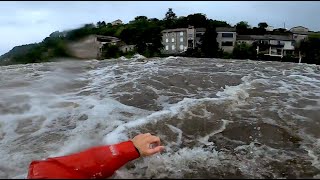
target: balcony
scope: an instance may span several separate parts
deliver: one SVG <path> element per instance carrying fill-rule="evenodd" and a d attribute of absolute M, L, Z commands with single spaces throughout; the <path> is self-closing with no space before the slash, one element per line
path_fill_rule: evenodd
<path fill-rule="evenodd" d="M 270 40 L 269 44 L 273 46 L 284 46 L 285 44 L 285 43 L 280 41 L 274 40 Z"/>

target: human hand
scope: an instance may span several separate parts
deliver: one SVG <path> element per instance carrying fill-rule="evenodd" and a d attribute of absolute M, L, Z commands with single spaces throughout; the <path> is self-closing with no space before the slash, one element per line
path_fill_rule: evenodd
<path fill-rule="evenodd" d="M 150 133 L 146 133 L 144 134 L 140 134 L 136 136 L 131 140 L 136 148 L 137 148 L 139 152 L 142 157 L 152 155 L 161 151 L 164 150 L 164 146 L 160 146 L 160 138 L 156 136 L 151 135 Z M 157 145 L 155 146 L 152 145 Z"/>

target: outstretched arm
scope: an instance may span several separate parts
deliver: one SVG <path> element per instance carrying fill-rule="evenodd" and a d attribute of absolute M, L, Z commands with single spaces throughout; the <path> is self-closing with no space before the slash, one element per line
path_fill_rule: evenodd
<path fill-rule="evenodd" d="M 138 135 L 131 140 L 123 142 L 118 144 L 105 146 L 100 146 L 94 147 L 78 153 L 60 157 L 53 158 L 49 158 L 45 160 L 39 161 L 34 161 L 30 164 L 28 176 L 29 179 L 46 178 L 106 178 L 111 176 L 115 171 L 128 162 L 137 158 L 141 156 L 148 156 L 159 152 L 165 148 L 160 145 L 160 139 L 148 133 Z M 156 144 L 156 147 L 150 148 L 150 144 Z"/>

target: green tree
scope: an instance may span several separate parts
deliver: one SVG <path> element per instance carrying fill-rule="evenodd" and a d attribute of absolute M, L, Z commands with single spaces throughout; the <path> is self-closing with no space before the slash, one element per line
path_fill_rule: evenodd
<path fill-rule="evenodd" d="M 218 27 L 230 27 L 232 26 L 225 21 L 221 21 L 209 19 L 208 21 L 210 22 L 208 22 L 209 26 Z"/>
<path fill-rule="evenodd" d="M 172 8 L 169 8 L 166 14 L 165 15 L 164 21 L 165 20 L 175 20 L 177 17 L 175 13 L 173 12 Z"/>
<path fill-rule="evenodd" d="M 196 28 L 207 27 L 208 25 L 208 23 L 206 15 L 205 15 L 201 13 L 195 13 L 197 14 L 192 14 L 187 16 L 188 25 L 191 25 L 195 27 Z"/>
<path fill-rule="evenodd" d="M 235 46 L 232 54 L 233 56 L 233 58 L 240 59 L 256 59 L 257 55 L 257 53 L 255 47 L 246 43 L 239 43 L 241 44 L 236 44 L 236 46 Z"/>
<path fill-rule="evenodd" d="M 97 23 L 97 27 L 100 28 L 107 26 L 105 22 L 106 21 L 101 21 L 103 22 L 100 21 L 98 22 Z"/>
<path fill-rule="evenodd" d="M 258 27 L 262 29 L 266 29 L 268 26 L 269 25 L 265 22 L 260 22 L 258 25 Z"/>
<path fill-rule="evenodd" d="M 209 27 L 211 26 L 207 27 L 206 31 L 202 37 L 201 38 L 201 43 L 200 48 L 201 46 L 201 51 L 205 57 L 211 57 L 209 58 L 216 57 L 217 57 L 218 52 L 219 48 L 219 46 L 216 40 L 217 34 L 217 33 L 214 27 Z"/>
<path fill-rule="evenodd" d="M 249 33 L 248 29 L 250 29 L 250 24 L 249 26 L 248 22 L 244 21 L 242 21 L 236 24 L 236 30 L 238 34 L 247 34 Z"/>
<path fill-rule="evenodd" d="M 118 47 L 119 46 L 113 45 L 104 45 L 103 48 L 103 57 L 106 58 L 117 58 L 121 56 L 121 53 Z"/>
<path fill-rule="evenodd" d="M 307 39 L 302 41 L 300 45 L 300 49 L 302 54 L 302 61 L 303 63 L 316 64 L 320 65 L 320 38 L 312 36 L 308 36 L 308 38 Z"/>

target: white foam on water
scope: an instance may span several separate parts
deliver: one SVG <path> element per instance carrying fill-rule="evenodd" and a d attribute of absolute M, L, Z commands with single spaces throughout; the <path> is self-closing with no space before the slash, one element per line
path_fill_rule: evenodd
<path fill-rule="evenodd" d="M 144 56 L 139 54 L 135 54 L 131 59 L 131 60 L 135 60 L 146 59 L 146 57 L 144 57 Z"/>
<path fill-rule="evenodd" d="M 157 112 L 145 110 L 122 104 L 111 97 L 113 95 L 112 88 L 131 82 L 137 84 L 142 77 L 165 72 L 174 74 L 193 73 L 199 73 L 188 66 L 179 68 L 174 63 L 180 63 L 180 58 L 170 57 L 152 61 L 149 59 L 144 63 L 121 61 L 102 61 L 92 60 L 83 62 L 85 67 L 92 68 L 84 73 L 80 72 L 72 73 L 65 72 L 63 68 L 64 62 L 56 63 L 24 65 L 5 67 L 0 67 L 0 78 L 4 78 L 7 72 L 11 77 L 1 81 L 10 82 L 10 78 L 22 78 L 32 83 L 28 87 L 14 88 L 9 92 L 0 88 L 0 98 L 6 96 L 10 97 L 16 95 L 26 95 L 30 98 L 25 103 L 32 105 L 29 110 L 21 114 L 0 114 L 0 130 L 6 134 L 0 142 L 0 165 L 13 169 L 7 172 L 9 178 L 17 178 L 26 177 L 27 165 L 32 159 L 36 159 L 69 154 L 99 144 L 111 144 L 129 139 L 128 135 L 131 130 L 143 125 L 176 117 L 180 119 L 186 119 L 191 109 L 205 103 L 212 103 L 216 105 L 232 102 L 232 108 L 225 110 L 232 113 L 236 111 L 240 104 L 259 103 L 270 103 L 266 107 L 275 112 L 282 106 L 279 116 L 283 119 L 285 115 L 294 119 L 302 117 L 289 112 L 290 103 L 312 93 L 317 97 L 311 98 L 316 99 L 320 96 L 316 89 L 320 81 L 313 67 L 303 66 L 285 71 L 285 77 L 281 76 L 281 70 L 271 67 L 261 68 L 261 63 L 249 61 L 245 63 L 244 69 L 238 68 L 240 61 L 234 61 L 214 60 L 210 65 L 222 68 L 226 65 L 232 69 L 224 72 L 212 72 L 212 76 L 219 74 L 243 76 L 242 83 L 236 86 L 227 86 L 221 91 L 217 93 L 218 98 L 205 98 L 201 95 L 199 99 L 185 98 L 180 102 L 173 104 L 169 104 L 169 96 L 161 95 L 166 90 L 159 90 L 149 87 L 154 92 L 159 95 L 156 102 L 164 108 Z M 166 177 L 181 178 L 185 174 L 196 170 L 189 165 L 204 169 L 212 167 L 218 167 L 231 160 L 219 161 L 224 158 L 221 152 L 211 151 L 198 147 L 177 149 L 169 148 L 163 154 L 137 160 L 133 169 L 120 169 L 117 173 L 115 178 L 141 178 L 145 177 L 156 178 Z M 234 165 L 238 166 L 244 174 L 254 173 L 258 175 L 263 169 L 257 160 L 261 155 L 272 159 L 278 151 L 266 147 L 255 147 L 253 144 L 236 148 L 238 161 L 234 161 Z M 14 131 L 22 119 L 45 116 L 40 129 L 28 134 L 19 134 Z M 265 97 L 251 97 L 251 92 L 257 87 L 270 87 L 270 92 L 277 93 L 286 93 L 291 97 L 288 99 L 270 99 L 267 90 Z M 69 92 L 53 93 L 57 85 L 64 85 L 74 80 L 89 80 L 88 84 L 84 87 Z M 33 144 L 32 138 L 46 137 L 50 133 L 56 133 L 63 136 L 56 141 L 48 139 L 41 139 L 44 151 L 37 152 Z M 199 141 L 210 146 L 207 138 L 223 131 L 232 120 L 222 119 L 222 125 L 216 130 L 199 139 Z M 314 166 L 319 168 L 318 146 L 309 147 L 308 153 Z M 183 130 L 165 121 L 167 125 L 177 136 L 176 145 L 182 144 Z M 186 63 L 195 67 L 207 66 L 207 59 L 196 61 L 186 58 Z M 210 119 L 216 115 L 204 109 L 202 115 L 192 115 L 198 117 Z M 277 120 L 270 117 L 262 117 L 262 121 L 273 124 L 277 124 Z M 299 92 L 299 88 L 305 85 L 316 88 L 306 92 Z M 251 63 L 257 65 L 252 72 L 247 72 L 247 67 Z M 305 110 L 320 110 L 315 106 L 305 105 Z M 256 114 L 257 109 L 252 108 L 241 111 L 243 114 L 246 110 Z M 94 91 L 88 95 L 77 95 L 83 91 Z M 23 144 L 18 144 L 20 138 L 27 138 Z M 35 72 L 39 74 L 38 79 L 32 79 Z M 265 69 L 272 72 L 264 73 L 258 71 Z M 87 116 L 86 120 L 78 120 L 83 115 Z M 209 89 L 198 89 L 199 94 Z M 279 160 L 285 160 L 289 158 L 283 155 Z M 121 90 L 115 94 L 127 94 Z M 32 128 L 33 124 L 23 128 L 25 129 Z M 127 118 L 122 112 L 131 114 Z M 117 75 L 115 71 L 125 71 Z M 8 176 L 0 171 L 0 176 Z M 295 125 L 291 119 L 288 124 Z M 145 58 L 137 55 L 136 59 Z M 57 107 L 62 102 L 67 104 Z M 303 74 L 301 68 L 308 72 Z M 256 79 L 255 75 L 264 79 Z M 19 150 L 19 145 L 25 148 Z M 35 119 L 31 123 L 38 123 Z M 43 71 L 37 70 L 43 67 Z"/>
<path fill-rule="evenodd" d="M 180 57 L 170 56 L 164 59 L 169 60 L 175 60 L 179 58 Z"/>
<path fill-rule="evenodd" d="M 226 127 L 228 124 L 233 122 L 233 121 L 222 119 L 221 121 L 223 122 L 220 128 L 219 129 L 212 132 L 204 137 L 198 139 L 198 141 L 206 145 L 212 145 L 213 143 L 214 142 L 209 142 L 208 140 L 210 137 L 215 135 L 216 134 L 223 132 L 226 128 Z"/>
<path fill-rule="evenodd" d="M 221 163 L 219 159 L 219 155 L 217 151 L 209 151 L 202 149 L 204 148 L 196 147 L 191 149 L 187 148 L 182 148 L 175 152 L 165 153 L 160 156 L 155 156 L 147 157 L 138 162 L 134 163 L 136 167 L 135 170 L 140 173 L 137 173 L 134 178 L 152 177 L 159 178 L 183 178 L 185 173 L 189 173 L 194 172 L 189 167 L 196 164 L 200 169 L 212 166 L 215 167 L 221 165 Z M 114 178 L 120 178 L 119 175 L 123 178 L 128 178 L 133 176 L 126 176 L 125 171 L 131 171 L 123 168 L 117 171 L 118 177 Z"/>
<path fill-rule="evenodd" d="M 146 117 L 142 118 L 123 124 L 119 126 L 109 134 L 105 136 L 104 141 L 105 144 L 113 144 L 128 139 L 128 137 L 125 132 L 132 128 L 133 128 L 149 123 L 168 118 L 171 118 L 177 114 L 179 119 L 184 119 L 185 112 L 188 112 L 188 109 L 194 105 L 198 104 L 205 101 L 213 102 L 217 102 L 226 98 L 229 98 L 239 102 L 243 99 L 247 98 L 249 95 L 245 90 L 252 86 L 249 81 L 249 77 L 243 77 L 242 79 L 244 83 L 237 86 L 227 87 L 224 91 L 216 93 L 222 98 L 209 98 L 195 99 L 185 98 L 181 101 L 161 111 L 155 112 L 150 115 Z M 228 121 L 223 119 L 224 124 L 222 128 L 223 129 Z M 208 139 L 209 135 L 207 138 Z"/>
<path fill-rule="evenodd" d="M 216 64 L 216 67 L 224 67 L 224 65 L 222 64 Z"/>
<path fill-rule="evenodd" d="M 148 123 L 157 122 L 158 120 L 162 120 L 168 118 L 170 118 L 183 112 L 188 110 L 192 104 L 194 104 L 198 103 L 198 100 L 191 99 L 187 98 L 183 98 L 185 99 L 181 101 L 176 104 L 173 105 L 167 109 L 162 110 L 151 114 L 146 117 L 145 117 L 128 122 L 119 126 L 114 130 L 105 136 L 104 141 L 105 144 L 113 144 L 128 139 L 127 134 L 126 136 L 125 131 L 131 128 L 134 128 Z"/>
<path fill-rule="evenodd" d="M 129 60 L 129 59 L 123 56 L 122 56 L 117 59 L 124 60 Z"/>
<path fill-rule="evenodd" d="M 225 89 L 223 91 L 219 91 L 216 95 L 219 97 L 225 98 L 224 97 L 234 100 L 235 103 L 240 104 L 238 103 L 243 103 L 249 96 L 248 92 L 246 91 L 252 87 L 251 83 L 253 82 L 249 81 L 250 76 L 245 76 L 240 79 L 244 82 L 236 86 L 228 86 L 226 85 Z"/>
<path fill-rule="evenodd" d="M 165 124 L 170 128 L 171 131 L 178 134 L 176 145 L 180 145 L 182 142 L 182 132 L 183 134 L 182 130 L 176 127 L 169 124 Z"/>

